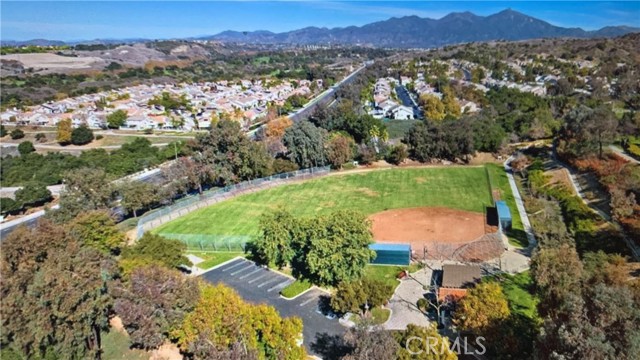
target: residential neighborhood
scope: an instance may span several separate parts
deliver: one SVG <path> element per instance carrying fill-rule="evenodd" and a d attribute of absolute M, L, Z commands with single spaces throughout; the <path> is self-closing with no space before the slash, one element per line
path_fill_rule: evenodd
<path fill-rule="evenodd" d="M 247 128 L 267 115 L 269 106 L 283 106 L 288 98 L 295 95 L 307 98 L 323 90 L 322 80 L 312 82 L 307 80 L 269 80 L 259 81 L 241 80 L 236 82 L 225 81 L 189 84 L 169 85 L 143 85 L 76 97 L 29 107 L 23 111 L 11 109 L 0 114 L 1 123 L 22 126 L 55 126 L 62 120 L 70 118 L 74 127 L 84 125 L 96 129 L 107 127 L 106 116 L 117 110 L 127 111 L 127 118 L 122 128 L 130 130 L 144 130 L 149 129 L 187 131 L 209 128 L 212 119 L 228 116 L 238 120 Z M 176 109 L 166 109 L 161 105 L 152 105 L 148 103 L 155 97 L 166 93 L 177 98 L 185 99 L 188 106 Z"/>

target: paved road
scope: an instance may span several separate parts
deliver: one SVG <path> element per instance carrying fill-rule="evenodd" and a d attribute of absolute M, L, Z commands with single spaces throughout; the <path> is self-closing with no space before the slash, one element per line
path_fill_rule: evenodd
<path fill-rule="evenodd" d="M 309 353 L 318 354 L 313 345 L 318 337 L 342 335 L 346 329 L 339 324 L 338 318 L 330 319 L 318 312 L 319 306 L 327 294 L 317 289 L 313 289 L 292 300 L 287 300 L 278 295 L 282 289 L 294 281 L 294 279 L 262 267 L 258 266 L 251 261 L 244 259 L 237 259 L 200 275 L 203 279 L 211 283 L 223 283 L 236 290 L 243 299 L 253 303 L 265 303 L 276 308 L 282 317 L 298 316 L 302 319 L 304 326 L 303 331 L 304 345 Z"/>

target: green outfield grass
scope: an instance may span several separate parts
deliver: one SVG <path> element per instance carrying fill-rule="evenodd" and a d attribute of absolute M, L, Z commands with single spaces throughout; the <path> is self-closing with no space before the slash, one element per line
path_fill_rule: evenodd
<path fill-rule="evenodd" d="M 166 234 L 201 234 L 217 236 L 245 236 L 249 238 L 257 235 L 259 218 L 266 211 L 271 211 L 281 206 L 286 208 L 297 216 L 306 216 L 325 213 L 340 209 L 358 210 L 367 215 L 389 209 L 431 206 L 439 206 L 482 213 L 485 206 L 492 206 L 492 200 L 484 167 L 444 167 L 442 168 L 395 169 L 331 176 L 294 184 L 286 185 L 255 193 L 245 195 L 199 210 L 179 218 L 156 229 L 155 233 Z M 505 192 L 511 193 L 507 183 Z M 513 211 L 514 218 L 518 215 L 514 207 Z M 495 181 L 504 187 L 504 181 Z"/>

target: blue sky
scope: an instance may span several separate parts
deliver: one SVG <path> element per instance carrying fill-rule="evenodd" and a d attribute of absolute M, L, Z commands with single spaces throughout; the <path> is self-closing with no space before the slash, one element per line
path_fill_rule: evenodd
<path fill-rule="evenodd" d="M 640 1 L 616 1 L 612 2 L 582 1 L 552 2 L 496 1 L 492 2 L 398 1 L 294 1 L 145 1 L 141 2 L 125 1 L 89 1 L 83 2 L 61 1 L 8 1 L 2 0 L 0 4 L 0 39 L 23 40 L 37 38 L 69 40 L 104 38 L 166 38 L 211 35 L 225 30 L 250 31 L 256 30 L 287 31 L 307 26 L 330 27 L 358 26 L 377 21 L 408 15 L 417 15 L 421 17 L 439 18 L 453 11 L 470 11 L 479 15 L 487 15 L 510 8 L 549 22 L 555 25 L 569 27 L 580 27 L 591 30 L 610 25 L 627 25 L 640 27 Z"/>

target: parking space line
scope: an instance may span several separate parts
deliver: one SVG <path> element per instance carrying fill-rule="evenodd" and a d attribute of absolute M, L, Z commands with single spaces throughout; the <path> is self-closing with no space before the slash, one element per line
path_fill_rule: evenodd
<path fill-rule="evenodd" d="M 247 283 L 250 284 L 265 277 L 270 274 L 268 271 L 266 272 L 262 275 L 254 279 L 248 281 Z"/>
<path fill-rule="evenodd" d="M 271 279 L 264 282 L 257 286 L 259 288 L 263 287 L 265 285 L 274 281 L 274 280 L 276 281 L 280 279 L 277 277 L 275 277 Z"/>
<path fill-rule="evenodd" d="M 240 277 L 239 279 L 244 279 L 262 270 L 263 270 L 263 269 L 259 267 L 259 268 L 251 272 Z"/>
<path fill-rule="evenodd" d="M 274 290 L 283 288 L 293 282 L 293 280 L 289 279 L 287 279 L 287 280 L 281 283 L 274 286 L 267 290 L 267 292 L 270 292 Z"/>
<path fill-rule="evenodd" d="M 242 265 L 244 265 L 247 263 L 243 260 L 242 260 L 237 264 L 233 265 L 224 269 L 221 270 L 224 272 L 225 272 L 232 269 Z"/>
<path fill-rule="evenodd" d="M 230 274 L 230 275 L 234 276 L 248 269 L 256 267 L 255 266 L 254 264 L 250 264 L 250 265 L 246 267 L 235 271 Z"/>
<path fill-rule="evenodd" d="M 299 306 L 304 306 L 311 302 L 318 299 L 316 298 L 318 297 L 314 296 L 300 304 Z"/>

